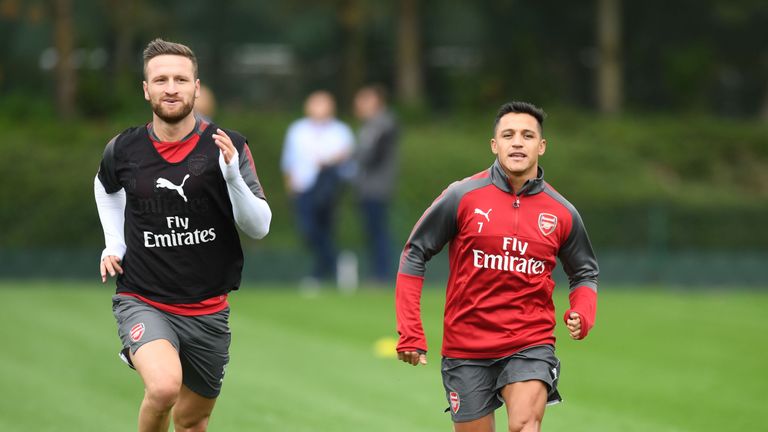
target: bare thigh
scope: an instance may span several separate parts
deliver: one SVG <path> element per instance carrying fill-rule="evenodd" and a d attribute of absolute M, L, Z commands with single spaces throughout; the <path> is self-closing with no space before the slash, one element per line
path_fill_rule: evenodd
<path fill-rule="evenodd" d="M 147 343 L 141 346 L 136 352 L 131 354 L 131 360 L 145 384 L 145 388 L 150 391 L 160 388 L 165 389 L 172 387 L 180 388 L 182 379 L 182 370 L 178 353 L 174 347 L 168 340 L 163 339 L 159 339 Z"/>
<path fill-rule="evenodd" d="M 478 419 L 467 422 L 454 422 L 454 432 L 495 432 L 495 423 L 494 414 L 492 413 Z"/>
<path fill-rule="evenodd" d="M 510 431 L 521 430 L 539 430 L 546 406 L 548 389 L 544 382 L 537 380 L 528 380 L 509 384 L 502 388 L 501 395 L 505 402 L 508 415 Z"/>

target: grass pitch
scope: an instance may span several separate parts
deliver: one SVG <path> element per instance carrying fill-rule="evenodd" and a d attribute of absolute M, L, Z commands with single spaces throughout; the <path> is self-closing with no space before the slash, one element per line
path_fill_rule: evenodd
<path fill-rule="evenodd" d="M 764 317 L 768 302 L 768 293 L 731 290 L 696 292 L 644 287 L 627 289 L 605 286 L 601 290 L 597 325 L 586 341 L 574 342 L 566 337 L 562 325 L 558 325 L 558 354 L 562 362 L 561 390 L 565 403 L 548 408 L 543 427 L 544 431 L 647 431 L 692 432 L 729 430 L 768 431 L 762 414 L 768 401 L 764 388 L 768 380 L 768 321 Z M 376 342 L 395 335 L 392 291 L 364 290 L 348 297 L 327 289 L 314 297 L 302 296 L 293 286 L 246 287 L 231 296 L 233 341 L 231 366 L 210 425 L 210 431 L 446 431 L 451 430 L 440 380 L 439 357 L 443 289 L 425 290 L 423 316 L 431 350 L 428 366 L 415 368 L 376 354 Z M 135 431 L 136 413 L 143 389 L 138 376 L 117 359 L 119 344 L 111 311 L 112 288 L 90 283 L 0 282 L 0 323 L 4 345 L 0 351 L 1 431 Z M 561 286 L 555 292 L 560 315 L 568 295 Z M 506 417 L 502 410 L 497 412 L 497 430 L 503 430 Z"/>

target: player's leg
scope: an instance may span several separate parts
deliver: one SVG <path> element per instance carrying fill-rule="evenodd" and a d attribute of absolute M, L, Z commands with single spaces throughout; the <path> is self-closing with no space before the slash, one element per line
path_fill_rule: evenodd
<path fill-rule="evenodd" d="M 495 432 L 495 423 L 494 414 L 492 413 L 478 419 L 466 422 L 454 422 L 454 432 Z"/>
<path fill-rule="evenodd" d="M 207 430 L 207 426 L 217 398 L 206 398 L 196 393 L 183 384 L 177 402 L 173 409 L 173 419 L 175 432 L 201 432 Z"/>
<path fill-rule="evenodd" d="M 508 384 L 502 389 L 501 393 L 506 405 L 508 416 L 508 430 L 511 432 L 536 432 L 540 431 L 541 423 L 543 418 L 546 405 L 548 388 L 544 382 L 536 380 L 525 381 Z"/>
<path fill-rule="evenodd" d="M 531 432 L 540 430 L 541 425 L 546 405 L 560 402 L 561 398 L 557 390 L 560 366 L 559 361 L 554 353 L 554 348 L 551 344 L 529 348 L 504 359 L 503 369 L 499 375 L 496 388 L 506 404 L 509 422 L 507 430 L 516 432 L 520 431 Z"/>
<path fill-rule="evenodd" d="M 131 361 L 144 382 L 145 390 L 139 413 L 139 432 L 161 431 L 168 431 L 171 409 L 178 400 L 182 382 L 182 371 L 178 354 L 175 348 L 168 340 L 158 339 L 142 345 L 136 352 L 131 354 Z"/>
<path fill-rule="evenodd" d="M 135 368 L 144 382 L 145 390 L 139 413 L 139 431 L 167 431 L 170 415 L 170 411 L 178 396 L 182 380 L 182 373 L 178 351 L 178 340 L 166 314 L 139 300 L 129 296 L 115 295 L 113 299 L 113 312 L 118 325 L 118 333 L 122 342 L 122 346 L 128 349 L 129 365 Z"/>
<path fill-rule="evenodd" d="M 225 372 L 229 359 L 229 349 L 231 341 L 231 335 L 228 323 L 229 315 L 229 307 L 219 312 L 207 315 L 185 317 L 177 316 L 170 318 L 179 337 L 183 348 L 180 353 L 180 359 L 183 372 L 183 383 L 178 401 L 173 409 L 173 421 L 176 432 L 205 431 L 218 396 L 221 390 Z"/>
<path fill-rule="evenodd" d="M 442 358 L 441 369 L 447 399 L 449 406 L 447 410 L 451 412 L 451 418 L 454 423 L 454 432 L 495 432 L 494 411 L 503 404 L 499 399 L 496 384 L 500 368 L 495 365 L 493 360 L 475 360 Z"/>

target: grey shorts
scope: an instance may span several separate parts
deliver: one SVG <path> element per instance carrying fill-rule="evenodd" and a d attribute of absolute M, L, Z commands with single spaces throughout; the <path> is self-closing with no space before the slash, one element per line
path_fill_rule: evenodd
<path fill-rule="evenodd" d="M 160 339 L 168 340 L 179 353 L 183 376 L 183 384 L 193 391 L 206 398 L 216 398 L 220 392 L 226 367 L 229 361 L 229 351 L 231 336 L 228 323 L 229 315 L 229 307 L 215 314 L 195 316 L 184 316 L 163 312 L 133 297 L 122 295 L 114 295 L 112 299 L 113 303 L 113 313 L 117 322 L 119 336 L 125 350 L 135 353 L 141 346 L 149 342 Z"/>
<path fill-rule="evenodd" d="M 501 359 L 466 359 L 442 358 L 442 374 L 446 395 L 449 405 L 448 409 L 454 422 L 466 422 L 478 419 L 491 413 L 502 405 L 501 391 L 504 386 L 516 382 L 535 380 L 543 381 L 548 386 L 548 397 L 547 404 L 555 404 L 562 400 L 557 389 L 560 372 L 560 363 L 551 344 L 532 347 Z"/>

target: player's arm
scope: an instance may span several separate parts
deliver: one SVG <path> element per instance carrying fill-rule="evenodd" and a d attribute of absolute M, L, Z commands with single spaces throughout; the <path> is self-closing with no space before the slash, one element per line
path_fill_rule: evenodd
<path fill-rule="evenodd" d="M 569 279 L 570 291 L 569 298 L 571 307 L 565 312 L 564 320 L 572 338 L 579 340 L 585 338 L 593 326 L 596 318 L 597 292 L 599 269 L 596 258 L 581 217 L 575 209 L 571 208 L 572 220 L 572 226 L 570 234 L 558 254 L 564 269 Z"/>
<path fill-rule="evenodd" d="M 218 129 L 213 135 L 214 141 L 220 149 L 219 163 L 222 174 L 227 184 L 227 188 L 233 210 L 235 221 L 238 227 L 249 236 L 256 239 L 261 239 L 268 233 L 272 215 L 271 211 L 257 177 L 251 153 L 247 143 L 244 144 L 242 155 L 238 152 L 229 136 L 222 129 Z"/>
<path fill-rule="evenodd" d="M 427 262 L 444 247 L 457 232 L 456 216 L 458 200 L 449 187 L 424 213 L 412 231 L 402 253 L 396 284 L 396 317 L 399 340 L 397 345 L 398 359 L 414 365 L 426 363 L 427 344 L 421 320 L 420 303 L 425 271 Z"/>
<path fill-rule="evenodd" d="M 100 273 L 102 282 L 106 282 L 107 274 L 113 277 L 118 273 L 122 274 L 123 270 L 120 264 L 126 251 L 126 246 L 124 236 L 124 216 L 126 201 L 125 192 L 116 177 L 114 148 L 116 137 L 108 143 L 101 162 L 99 171 L 94 180 L 94 196 L 105 239 L 105 247 L 101 254 L 100 265 Z"/>

